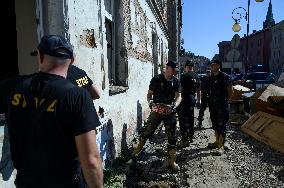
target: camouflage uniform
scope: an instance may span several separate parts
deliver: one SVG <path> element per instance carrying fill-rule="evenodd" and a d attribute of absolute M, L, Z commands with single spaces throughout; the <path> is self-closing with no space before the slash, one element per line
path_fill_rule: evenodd
<path fill-rule="evenodd" d="M 152 136 L 159 125 L 159 124 L 163 121 L 168 139 L 168 150 L 175 149 L 176 147 L 176 139 L 175 135 L 176 131 L 176 115 L 169 108 L 169 112 L 163 113 L 159 113 L 154 110 L 151 112 L 142 130 L 140 137 L 142 139 L 145 141 Z M 163 74 L 160 74 L 151 79 L 149 90 L 150 90 L 154 92 L 153 97 L 153 102 L 154 104 L 159 103 L 170 105 L 172 105 L 174 101 L 175 97 L 175 92 L 179 92 L 179 84 L 178 80 L 174 77 L 170 80 L 166 80 Z"/>

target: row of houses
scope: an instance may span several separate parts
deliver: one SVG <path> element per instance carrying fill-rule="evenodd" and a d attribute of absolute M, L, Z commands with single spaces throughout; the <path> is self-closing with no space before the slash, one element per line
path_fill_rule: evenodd
<path fill-rule="evenodd" d="M 273 18 L 272 8 L 272 4 L 270 0 L 266 18 L 263 24 L 263 29 L 259 31 L 254 30 L 250 35 L 242 37 L 240 40 L 240 44 L 238 48 L 240 54 L 239 58 L 235 61 L 235 67 L 236 71 L 245 72 L 245 68 L 251 67 L 254 65 L 260 64 L 264 66 L 264 71 L 272 72 L 278 77 L 284 70 L 284 20 L 276 24 Z M 231 49 L 231 41 L 223 41 L 218 44 L 219 48 L 219 52 L 218 57 L 222 62 L 229 62 L 227 67 L 223 67 L 230 69 L 231 67 L 230 62 L 227 57 L 228 54 Z M 245 66 L 247 60 L 247 67 Z M 223 64 L 226 65 L 226 63 Z"/>
<path fill-rule="evenodd" d="M 182 24 L 182 0 L 60 0 L 31 0 L 27 1 L 15 0 L 10 2 L 10 9 L 5 10 L 12 21 L 13 28 L 6 28 L 10 36 L 10 42 L 14 46 L 12 59 L 5 64 L 6 70 L 1 69 L 1 79 L 17 74 L 29 74 L 37 71 L 37 59 L 31 54 L 36 48 L 41 36 L 48 34 L 60 34 L 69 39 L 74 48 L 76 56 L 75 65 L 85 70 L 89 76 L 101 91 L 102 95 L 101 99 L 94 101 L 96 108 L 100 113 L 102 125 L 97 128 L 97 139 L 102 157 L 106 164 L 114 158 L 123 154 L 126 150 L 134 133 L 142 124 L 149 112 L 146 97 L 150 80 L 153 76 L 161 72 L 168 60 L 177 60 L 180 46 L 180 36 Z"/>

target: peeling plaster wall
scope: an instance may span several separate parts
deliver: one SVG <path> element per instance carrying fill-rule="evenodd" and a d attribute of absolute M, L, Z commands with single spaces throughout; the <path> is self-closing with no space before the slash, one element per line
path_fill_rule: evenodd
<path fill-rule="evenodd" d="M 116 152 L 115 156 L 122 154 L 127 144 L 129 144 L 129 139 L 136 130 L 137 125 L 141 126 L 142 121 L 146 118 L 149 112 L 146 96 L 148 89 L 149 82 L 153 75 L 152 52 L 152 32 L 156 32 L 158 37 L 159 55 L 158 53 L 159 64 L 161 64 L 162 53 L 164 60 L 167 60 L 168 46 L 167 38 L 165 36 L 149 6 L 144 0 L 126 0 L 116 1 L 119 10 L 116 14 L 117 24 L 117 37 L 119 37 L 116 44 L 116 60 L 128 67 L 118 67 L 119 75 L 123 77 L 123 72 L 127 77 L 127 83 L 128 89 L 122 93 L 110 96 L 109 94 L 107 52 L 104 19 L 104 0 L 80 0 L 74 1 L 68 0 L 68 18 L 69 28 L 68 32 L 71 42 L 74 46 L 74 50 L 76 54 L 76 60 L 75 65 L 85 70 L 101 91 L 102 97 L 94 102 L 97 110 L 99 106 L 103 108 L 110 124 L 113 129 L 113 141 Z"/>

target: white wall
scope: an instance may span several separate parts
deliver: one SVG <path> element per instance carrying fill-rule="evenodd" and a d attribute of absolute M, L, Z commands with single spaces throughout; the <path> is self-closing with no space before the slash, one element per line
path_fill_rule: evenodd
<path fill-rule="evenodd" d="M 98 111 L 98 106 L 103 107 L 113 124 L 113 131 L 115 147 L 117 151 L 116 156 L 120 153 L 123 125 L 127 124 L 127 130 L 126 132 L 127 138 L 132 135 L 135 130 L 137 123 L 137 109 L 140 110 L 137 105 L 141 104 L 142 108 L 142 115 L 144 121 L 149 111 L 146 98 L 149 82 L 152 77 L 153 67 L 152 62 L 143 61 L 131 56 L 128 57 L 128 84 L 129 88 L 126 92 L 110 96 L 109 97 L 108 78 L 108 68 L 106 50 L 106 45 L 104 21 L 104 11 L 102 11 L 100 16 L 100 8 L 104 10 L 103 0 L 101 0 L 102 5 L 100 6 L 99 0 L 80 0 L 74 1 L 68 0 L 68 10 L 69 34 L 71 42 L 74 46 L 76 55 L 76 65 L 80 67 L 86 71 L 94 82 L 102 92 L 102 97 L 94 102 Z M 164 49 L 163 53 L 167 54 L 167 40 L 149 7 L 145 0 L 139 2 L 148 19 L 146 24 L 148 40 L 147 50 L 151 55 L 152 51 L 152 30 L 149 21 L 156 22 L 156 28 L 159 39 L 159 42 L 163 41 Z M 94 37 L 97 47 L 90 47 L 84 43 L 84 30 L 94 30 Z M 133 41 L 133 48 L 138 45 L 135 41 L 139 40 L 139 35 L 132 33 Z M 135 21 L 133 9 L 131 9 L 131 21 Z M 134 8 L 133 1 L 135 0 L 131 0 L 130 6 Z M 161 53 L 159 53 L 159 61 L 161 61 Z M 102 90 L 104 83 L 106 87 Z"/>

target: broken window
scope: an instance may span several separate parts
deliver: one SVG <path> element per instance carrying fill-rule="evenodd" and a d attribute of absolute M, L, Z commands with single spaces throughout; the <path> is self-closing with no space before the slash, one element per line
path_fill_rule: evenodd
<path fill-rule="evenodd" d="M 152 76 L 154 76 L 158 74 L 158 38 L 157 33 L 152 33 L 152 52 L 153 62 L 154 68 Z"/>
<path fill-rule="evenodd" d="M 123 5 L 121 1 L 113 0 L 104 0 L 105 4 L 105 24 L 106 34 L 107 50 L 108 68 L 109 90 L 109 95 L 117 94 L 125 91 L 128 89 L 127 84 L 127 78 L 128 74 L 127 69 L 128 71 L 127 62 L 128 58 L 123 54 L 127 54 L 122 46 L 124 40 L 123 37 L 123 32 L 125 32 L 124 27 L 120 27 L 124 24 L 122 20 L 125 20 L 119 17 L 124 15 L 119 14 Z"/>
<path fill-rule="evenodd" d="M 114 54 L 114 50 L 113 46 L 114 42 L 114 23 L 111 21 L 107 19 L 105 21 L 106 32 L 107 50 L 108 68 L 108 76 L 110 83 L 114 82 L 115 78 L 115 69 Z"/>
<path fill-rule="evenodd" d="M 114 1 L 112 0 L 104 0 L 105 8 L 106 11 L 110 14 L 112 14 L 113 10 Z"/>

